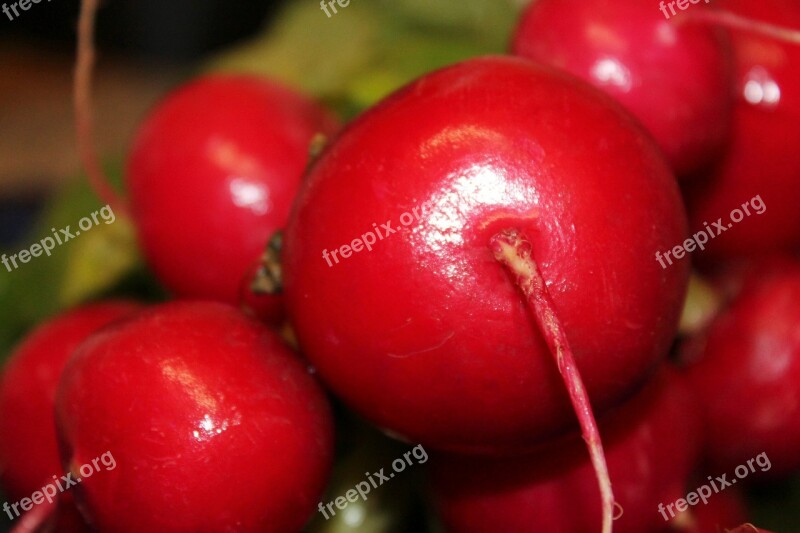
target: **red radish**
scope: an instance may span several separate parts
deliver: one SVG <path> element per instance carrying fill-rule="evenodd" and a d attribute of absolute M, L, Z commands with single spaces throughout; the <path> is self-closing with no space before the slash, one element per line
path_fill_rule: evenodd
<path fill-rule="evenodd" d="M 98 530 L 121 532 L 162 531 L 176 532 L 219 531 L 259 532 L 299 530 L 311 515 L 324 488 L 332 457 L 332 421 L 326 398 L 301 361 L 284 346 L 276 333 L 225 304 L 179 301 L 149 309 L 117 327 L 106 329 L 82 345 L 66 368 L 57 394 L 56 413 L 64 466 L 71 470 L 111 451 L 117 467 L 94 475 L 74 492 L 88 522 Z"/>
<path fill-rule="evenodd" d="M 430 463 L 436 507 L 448 531 L 455 533 L 498 531 L 540 531 L 566 533 L 584 533 L 597 530 L 600 524 L 600 507 L 591 465 L 585 456 L 581 439 L 573 436 L 550 444 L 531 456 L 489 460 L 472 457 L 433 456 Z M 658 510 L 659 504 L 667 504 L 686 495 L 686 483 L 700 449 L 700 431 L 690 390 L 674 372 L 664 372 L 632 400 L 600 422 L 617 501 L 625 511 L 614 523 L 615 532 L 661 531 L 667 524 Z"/>
<path fill-rule="evenodd" d="M 516 31 L 512 46 L 513 53 L 565 70 L 591 83 L 612 96 L 637 117 L 656 140 L 678 174 L 682 175 L 699 170 L 722 154 L 728 136 L 732 103 L 730 89 L 732 76 L 730 46 L 723 33 L 711 26 L 696 24 L 680 24 L 666 18 L 656 2 L 637 0 L 537 0 L 526 10 Z"/>
<path fill-rule="evenodd" d="M 137 303 L 110 301 L 74 309 L 44 323 L 26 337 L 11 356 L 3 371 L 0 383 L 0 480 L 7 495 L 13 503 L 30 495 L 52 481 L 52 476 L 63 473 L 59 459 L 53 412 L 57 384 L 64 367 L 75 348 L 91 334 L 105 325 L 132 314 L 140 308 Z M 59 499 L 63 514 L 69 506 L 69 502 Z M 62 525 L 60 531 L 67 531 Z"/>
<path fill-rule="evenodd" d="M 704 183 L 695 184 L 688 194 L 690 217 L 694 232 L 702 230 L 704 221 L 711 224 L 720 217 L 727 223 L 731 211 L 759 194 L 767 210 L 759 216 L 749 216 L 711 241 L 707 250 L 699 256 L 707 261 L 748 256 L 757 257 L 770 251 L 793 250 L 800 246 L 800 210 L 797 205 L 800 194 L 800 130 L 797 125 L 800 114 L 800 46 L 783 42 L 772 36 L 746 29 L 732 31 L 736 60 L 736 103 L 733 118 L 733 135 L 732 146 L 721 164 Z M 719 5 L 750 19 L 800 28 L 800 4 L 793 0 L 767 0 L 756 2 L 745 0 L 726 0 Z"/>
<path fill-rule="evenodd" d="M 94 188 L 102 198 L 133 217 L 144 253 L 160 281 L 178 297 L 209 299 L 240 305 L 273 322 L 282 316 L 281 298 L 266 295 L 253 298 L 247 285 L 254 267 L 258 264 L 271 235 L 283 227 L 309 158 L 310 143 L 317 134 L 328 135 L 337 129 L 337 120 L 326 109 L 294 90 L 267 79 L 244 75 L 201 77 L 178 88 L 150 113 L 138 131 L 127 161 L 126 182 L 130 205 L 109 188 L 92 145 L 91 78 L 94 54 L 93 35 L 98 0 L 83 0 L 75 83 L 76 122 L 82 159 Z"/>
<path fill-rule="evenodd" d="M 708 458 L 715 469 L 721 472 L 729 472 L 765 453 L 769 463 L 762 458 L 748 478 L 754 482 L 789 474 L 800 468 L 800 401 L 800 327 L 800 265 L 796 261 L 792 266 L 770 271 L 758 270 L 746 281 L 741 293 L 726 312 L 713 323 L 705 336 L 695 341 L 701 348 L 701 358 L 688 368 L 688 375 L 700 400 L 699 405 L 704 415 Z"/>
<path fill-rule="evenodd" d="M 519 58 L 495 57 L 472 60 L 425 76 L 387 99 L 351 125 L 312 167 L 285 234 L 283 261 L 287 305 L 301 345 L 338 395 L 372 422 L 407 440 L 442 449 L 476 453 L 499 453 L 530 448 L 542 440 L 575 426 L 559 370 L 563 370 L 602 480 L 602 453 L 592 431 L 586 391 L 596 407 L 604 409 L 630 395 L 664 355 L 674 335 L 689 272 L 685 261 L 666 271 L 659 266 L 654 253 L 683 241 L 686 228 L 682 204 L 673 178 L 657 150 L 618 105 L 588 86 Z M 499 233 L 513 229 L 529 249 L 525 267 L 538 271 L 537 297 L 522 287 L 533 279 L 511 268 L 528 299 L 551 302 L 533 309 L 539 323 L 548 323 L 543 336 L 533 325 L 532 316 L 508 272 L 493 257 Z M 569 352 L 571 344 L 577 366 L 552 363 Z M 608 490 L 603 495 L 610 510 Z"/>
<path fill-rule="evenodd" d="M 270 236 L 284 226 L 307 161 L 311 139 L 317 133 L 334 131 L 334 121 L 324 110 L 302 96 L 271 81 L 244 76 L 202 78 L 180 88 L 155 109 L 141 127 L 129 157 L 126 181 L 133 215 L 145 253 L 160 280 L 178 296 L 200 297 L 235 303 L 239 301 L 242 281 L 260 257 Z M 270 296 L 273 300 L 270 316 L 278 315 L 278 299 Z"/>
<path fill-rule="evenodd" d="M 673 337 L 688 277 L 686 261 L 662 270 L 653 254 L 684 240 L 685 220 L 676 184 L 658 153 L 612 102 L 588 87 L 517 58 L 495 57 L 472 60 L 426 76 L 362 116 L 322 156 L 311 169 L 286 232 L 284 246 L 285 295 L 300 342 L 321 373 L 343 398 L 379 425 L 412 440 L 451 450 L 486 452 L 520 449 L 572 427 L 569 401 L 543 337 L 534 330 L 524 301 L 488 246 L 491 237 L 505 228 L 518 227 L 529 236 L 594 404 L 603 409 L 630 394 L 665 353 Z M 399 235 L 386 235 L 372 246 L 328 266 L 323 255 L 371 231 L 388 220 Z M 399 217 L 419 207 L 420 220 L 404 228 Z M 614 358 L 605 354 L 613 346 Z"/>

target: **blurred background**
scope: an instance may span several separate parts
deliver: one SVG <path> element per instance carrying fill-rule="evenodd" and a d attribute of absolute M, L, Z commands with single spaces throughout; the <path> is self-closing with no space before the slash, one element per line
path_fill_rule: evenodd
<path fill-rule="evenodd" d="M 75 29 L 79 8 L 79 0 L 58 0 L 54 2 L 34 4 L 12 21 L 5 15 L 0 16 L 0 247 L 8 246 L 32 219 L 32 215 L 48 192 L 79 171 L 72 122 L 71 89 L 75 41 Z M 253 35 L 266 25 L 282 2 L 278 0 L 174 0 L 167 2 L 152 0 L 116 0 L 105 3 L 98 18 L 98 45 L 100 52 L 95 89 L 98 140 L 104 154 L 123 154 L 137 122 L 158 97 L 197 68 L 205 56 Z"/>

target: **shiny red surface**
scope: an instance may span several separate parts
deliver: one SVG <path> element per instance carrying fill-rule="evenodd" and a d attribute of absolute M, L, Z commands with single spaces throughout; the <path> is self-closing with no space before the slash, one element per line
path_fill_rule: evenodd
<path fill-rule="evenodd" d="M 736 103 L 733 118 L 733 141 L 726 157 L 705 183 L 699 184 L 688 193 L 688 201 L 691 224 L 695 231 L 701 230 L 704 222 L 711 223 L 721 217 L 727 220 L 730 211 L 760 194 L 767 211 L 761 216 L 750 216 L 710 242 L 707 252 L 698 256 L 706 261 L 748 256 L 755 257 L 771 251 L 798 249 L 800 243 L 800 128 L 800 46 L 780 42 L 751 32 L 733 31 L 732 35 L 736 58 Z M 727 0 L 718 4 L 740 15 L 790 28 L 800 28 L 800 4 L 793 0 L 767 0 L 756 2 L 745 0 Z"/>
<path fill-rule="evenodd" d="M 707 25 L 685 23 L 691 11 L 681 12 L 667 19 L 659 8 L 659 2 L 640 0 L 537 0 L 526 11 L 515 34 L 512 47 L 514 53 L 570 72 L 608 93 L 639 119 L 656 140 L 679 175 L 698 170 L 720 156 L 727 140 L 732 104 L 730 47 L 723 33 Z M 704 4 L 691 9 L 708 9 Z"/>
<path fill-rule="evenodd" d="M 270 236 L 284 225 L 308 159 L 310 141 L 316 133 L 332 133 L 336 122 L 326 111 L 298 93 L 263 79 L 243 76 L 200 78 L 180 88 L 153 110 L 138 132 L 128 160 L 126 183 L 140 240 L 148 261 L 164 285 L 178 296 L 211 299 L 238 304 L 245 276 L 260 257 Z M 278 297 L 265 297 L 259 304 L 259 315 L 275 319 L 281 312 Z"/>
<path fill-rule="evenodd" d="M 224 304 L 180 302 L 154 308 L 115 328 L 107 329 L 82 346 L 64 372 L 57 396 L 57 418 L 64 464 L 76 468 L 110 451 L 117 465 L 113 470 L 101 470 L 82 482 L 76 496 L 88 521 L 102 531 L 129 532 L 156 531 L 172 532 L 225 531 L 255 532 L 299 530 L 311 515 L 326 482 L 333 451 L 332 420 L 326 398 L 301 361 L 285 347 L 275 333 Z"/>
<path fill-rule="evenodd" d="M 53 414 L 56 387 L 64 367 L 77 346 L 98 329 L 140 309 L 137 304 L 126 302 L 108 302 L 88 305 L 62 314 L 44 323 L 26 337 L 11 356 L 4 369 L 0 384 L 0 479 L 8 496 L 14 502 L 39 490 L 57 474 L 63 473 L 60 463 Z"/>
<path fill-rule="evenodd" d="M 654 254 L 683 241 L 686 228 L 685 215 L 675 181 L 658 151 L 616 104 L 593 88 L 519 58 L 495 57 L 472 60 L 426 76 L 400 91 L 352 124 L 312 167 L 287 228 L 283 258 L 287 307 L 301 345 L 329 385 L 352 407 L 378 425 L 415 442 L 446 449 L 491 452 L 525 447 L 571 426 L 575 419 L 555 364 L 512 279 L 492 256 L 488 240 L 502 228 L 519 227 L 531 240 L 595 407 L 605 408 L 631 393 L 665 354 L 673 336 L 686 285 L 688 266 L 685 261 L 663 271 Z M 403 214 L 427 203 L 430 208 L 401 231 L 329 267 L 322 252 L 343 246 L 388 220 L 397 229 Z"/>
<path fill-rule="evenodd" d="M 701 359 L 689 368 L 688 375 L 699 398 L 705 419 L 707 454 L 711 463 L 721 472 L 729 471 L 765 451 L 772 467 L 764 473 L 758 465 L 749 480 L 756 482 L 794 472 L 800 467 L 800 330 L 800 264 L 795 263 L 791 269 L 785 268 L 778 272 L 760 272 L 747 281 L 742 292 L 727 311 L 713 324 L 703 340 L 704 346 Z"/>
<path fill-rule="evenodd" d="M 535 531 L 566 533 L 585 533 L 601 530 L 599 489 L 582 439 L 575 437 L 558 442 L 532 456 L 489 461 L 473 458 L 433 457 L 430 464 L 436 507 L 449 533 L 459 533 L 497 531 L 510 532 Z M 693 416 L 695 408 L 690 391 L 674 374 L 662 374 L 641 393 L 601 423 L 607 461 L 617 503 L 624 509 L 623 516 L 614 522 L 614 531 L 637 533 L 659 531 L 667 524 L 658 510 L 659 503 L 666 505 L 686 495 L 686 484 L 700 449 L 698 420 Z"/>

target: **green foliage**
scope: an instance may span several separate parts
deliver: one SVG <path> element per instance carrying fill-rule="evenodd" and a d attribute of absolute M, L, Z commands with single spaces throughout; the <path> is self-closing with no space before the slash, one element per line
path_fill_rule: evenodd
<path fill-rule="evenodd" d="M 212 60 L 207 67 L 210 72 L 246 72 L 272 77 L 299 88 L 333 105 L 346 117 L 356 114 L 402 85 L 427 72 L 474 56 L 504 52 L 519 9 L 519 1 L 501 0 L 353 0 L 329 19 L 321 9 L 318 2 L 308 1 L 290 3 L 263 35 Z"/>
<path fill-rule="evenodd" d="M 57 247 L 48 256 L 43 254 L 9 273 L 4 267 L 0 272 L 0 360 L 4 359 L 19 336 L 34 324 L 59 311 L 96 297 L 110 290 L 126 276 L 131 275 L 141 265 L 130 220 L 118 215 L 112 224 L 105 224 L 101 217 L 98 225 Z M 53 227 L 56 231 L 69 225 L 74 233 L 80 220 L 103 207 L 83 179 L 66 187 L 51 199 L 32 231 L 20 239 L 19 248 L 3 251 L 9 254 L 17 253 L 22 246 L 26 248 L 53 234 Z"/>

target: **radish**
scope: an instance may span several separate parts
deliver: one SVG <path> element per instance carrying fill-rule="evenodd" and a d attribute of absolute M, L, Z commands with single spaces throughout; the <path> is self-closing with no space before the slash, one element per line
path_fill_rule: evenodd
<path fill-rule="evenodd" d="M 28 497 L 52 481 L 52 476 L 64 474 L 60 464 L 53 412 L 56 388 L 63 369 L 76 347 L 94 332 L 104 326 L 134 313 L 140 306 L 131 302 L 110 301 L 77 308 L 60 315 L 40 325 L 23 340 L 10 357 L 0 378 L 0 482 L 12 503 Z M 82 531 L 81 522 L 70 518 L 75 515 L 69 494 L 58 497 L 58 513 L 54 520 L 61 520 L 59 531 Z M 45 512 L 41 520 L 47 520 L 55 509 L 46 503 L 40 505 Z M 11 512 L 14 520 L 20 522 L 19 507 Z"/>
<path fill-rule="evenodd" d="M 328 135 L 335 131 L 338 123 L 331 113 L 300 93 L 270 80 L 245 75 L 203 76 L 179 87 L 151 111 L 138 130 L 129 154 L 125 179 L 129 199 L 121 198 L 109 187 L 91 143 L 90 80 L 93 56 L 92 41 L 97 0 L 88 0 L 83 3 L 76 84 L 76 114 L 79 142 L 84 165 L 98 194 L 118 210 L 132 216 L 144 254 L 159 280 L 177 297 L 210 299 L 242 306 L 274 323 L 282 318 L 281 300 L 276 296 L 253 297 L 248 284 L 272 234 L 284 226 L 308 159 L 311 141 L 317 134 Z"/>
<path fill-rule="evenodd" d="M 659 152 L 617 104 L 587 85 L 516 57 L 490 57 L 471 60 L 426 76 L 404 88 L 359 118 L 311 166 L 287 228 L 282 256 L 287 307 L 302 348 L 334 391 L 359 413 L 397 437 L 450 451 L 496 454 L 526 449 L 575 427 L 571 413 L 577 407 L 601 480 L 606 478 L 586 396 L 595 408 L 606 409 L 632 394 L 664 356 L 674 336 L 689 274 L 686 261 L 662 270 L 653 254 L 683 241 L 687 226 L 676 182 Z M 609 526 L 612 507 L 609 491 L 604 492 Z M 513 232 L 518 245 L 500 245 Z M 566 394 L 559 370 L 564 371 L 571 395 Z"/>
<path fill-rule="evenodd" d="M 797 206 L 800 197 L 800 130 L 798 123 L 800 108 L 800 41 L 788 44 L 778 37 L 788 39 L 797 32 L 780 31 L 774 25 L 800 28 L 800 4 L 793 0 L 767 0 L 756 2 L 745 0 L 727 0 L 718 4 L 743 18 L 739 28 L 731 31 L 735 53 L 735 88 L 736 101 L 733 115 L 732 144 L 724 159 L 706 180 L 693 184 L 686 193 L 693 233 L 704 229 L 704 223 L 711 224 L 721 217 L 726 221 L 732 211 L 759 194 L 767 210 L 761 215 L 748 217 L 708 243 L 710 247 L 697 258 L 707 263 L 746 257 L 759 257 L 770 252 L 796 250 L 800 245 L 800 210 Z M 772 25 L 763 31 L 755 31 L 751 19 Z"/>
<path fill-rule="evenodd" d="M 268 328 L 222 303 L 176 302 L 154 307 L 119 325 L 98 333 L 80 347 L 63 372 L 56 398 L 56 416 L 63 466 L 77 478 L 82 465 L 106 453 L 112 453 L 116 467 L 91 475 L 74 494 L 87 521 L 97 530 L 121 532 L 162 531 L 168 532 L 227 531 L 250 532 L 299 531 L 316 508 L 329 472 L 333 451 L 333 430 L 330 410 L 325 395 L 299 359 Z"/>
<path fill-rule="evenodd" d="M 611 95 L 640 120 L 655 139 L 677 173 L 682 176 L 701 170 L 723 154 L 728 138 L 732 109 L 732 71 L 730 46 L 724 32 L 705 24 L 679 24 L 680 19 L 667 20 L 659 9 L 657 2 L 637 0 L 537 0 L 526 10 L 515 33 L 512 46 L 512 53 L 562 69 L 582 78 Z"/>
<path fill-rule="evenodd" d="M 755 482 L 791 474 L 800 468 L 800 405 L 796 400 L 800 394 L 800 265 L 795 261 L 789 265 L 773 263 L 770 267 L 752 270 L 745 281 L 741 292 L 731 305 L 700 338 L 694 339 L 695 349 L 689 351 L 700 356 L 687 367 L 687 374 L 699 399 L 707 435 L 706 439 L 707 455 L 711 465 L 720 472 L 732 472 L 741 465 L 752 464 L 758 456 L 766 455 L 769 465 L 762 457 L 747 478 Z"/>

